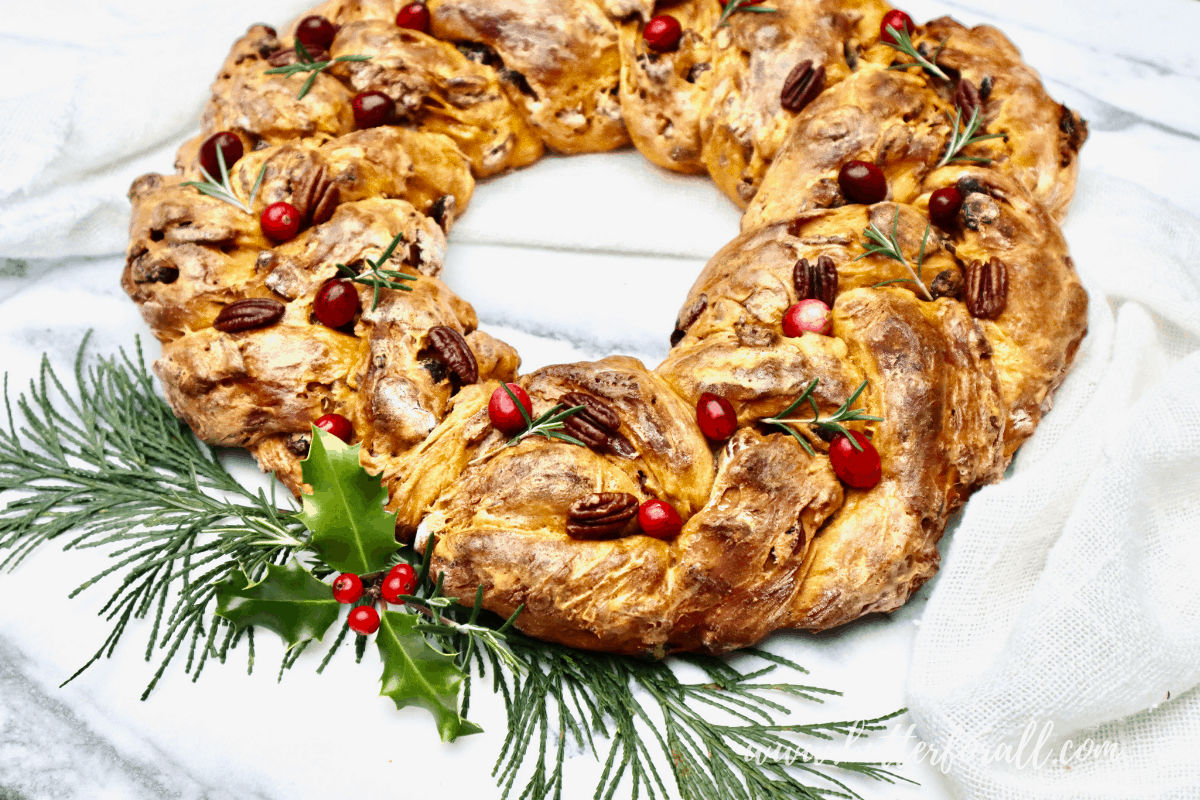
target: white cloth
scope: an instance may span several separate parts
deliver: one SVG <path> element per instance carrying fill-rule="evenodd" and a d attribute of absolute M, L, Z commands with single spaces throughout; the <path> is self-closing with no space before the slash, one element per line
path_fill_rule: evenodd
<path fill-rule="evenodd" d="M 1200 222 L 1136 186 L 1085 169 L 1067 229 L 1075 259 L 1091 295 L 1090 333 L 1052 411 L 1020 453 L 1008 480 L 973 497 L 956 532 L 946 540 L 944 566 L 921 620 L 908 679 L 909 702 L 918 731 L 931 747 L 950 753 L 947 783 L 962 798 L 1200 798 L 1200 623 L 1200 324 Z M 0 257 L 55 258 L 111 254 L 124 250 L 128 212 L 125 190 L 138 173 L 170 170 L 175 146 L 193 130 L 206 87 L 231 38 L 257 19 L 283 21 L 307 6 L 306 0 L 262 0 L 219 7 L 209 0 L 123 2 L 80 16 L 70 0 L 44 0 L 5 9 L 0 40 L 10 63 L 37 70 L 38 84 L 7 82 L 0 89 L 6 109 L 0 125 Z M 540 247 L 539 279 L 520 307 L 503 293 L 519 277 L 494 267 L 494 247 L 448 278 L 493 321 L 521 318 L 525 335 L 544 333 L 654 354 L 682 294 L 657 283 L 633 301 L 637 310 L 613 320 L 613 309 L 555 304 L 555 286 L 570 288 L 572 277 L 556 274 L 562 249 L 586 240 L 597 251 L 623 251 L 643 260 L 617 278 L 643 286 L 659 279 L 646 258 L 668 256 L 679 259 L 685 288 L 696 256 L 716 249 L 736 218 L 714 193 L 694 206 L 671 210 L 669 194 L 637 196 L 623 237 L 583 230 L 590 222 L 540 195 L 574 169 L 571 161 L 554 162 L 509 180 L 509 194 L 483 196 L 456 233 L 466 254 L 481 243 Z M 1053 731 L 1039 755 L 1059 757 L 1064 739 L 1119 743 L 1123 756 L 1037 766 L 984 758 L 1017 746 L 1030 722 Z M 540 204 L 554 217 L 539 241 L 512 242 L 504 235 Z M 585 159 L 589 190 L 603 192 L 605 165 L 634 174 L 627 154 Z M 5 321 L 11 341 L 46 326 L 36 306 L 24 317 Z M 693 225 L 694 236 L 683 243 L 658 237 L 664 224 L 656 216 Z M 628 175 L 612 183 L 612 203 L 625 203 L 632 180 Z M 53 42 L 26 34 L 54 20 Z M 110 308 L 126 309 L 114 289 Z M 802 641 L 788 653 L 805 660 Z M 601 261 L 575 261 L 593 270 Z"/>

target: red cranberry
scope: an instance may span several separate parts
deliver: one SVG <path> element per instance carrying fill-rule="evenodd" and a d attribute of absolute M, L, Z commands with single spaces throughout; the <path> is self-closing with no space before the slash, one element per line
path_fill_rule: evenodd
<path fill-rule="evenodd" d="M 397 15 L 395 22 L 398 27 L 407 29 L 416 30 L 428 34 L 431 26 L 431 16 L 427 6 L 424 2 L 413 2 L 401 8 Z"/>
<path fill-rule="evenodd" d="M 300 21 L 295 32 L 295 36 L 307 50 L 319 49 L 328 51 L 338 30 L 331 21 L 320 15 L 309 15 Z"/>
<path fill-rule="evenodd" d="M 411 596 L 415 590 L 417 581 L 417 576 L 412 566 L 406 563 L 401 563 L 392 568 L 385 578 L 381 587 L 381 594 L 384 601 L 391 604 L 399 604 L 403 602 L 400 598 L 404 595 Z"/>
<path fill-rule="evenodd" d="M 491 396 L 488 408 L 489 417 L 493 425 L 504 433 L 511 436 L 523 432 L 527 426 L 526 417 L 503 387 L 498 387 Z M 526 415 L 532 417 L 532 402 L 524 389 L 515 383 L 507 383 L 508 388 L 524 408 Z"/>
<path fill-rule="evenodd" d="M 667 52 L 676 50 L 682 35 L 682 27 L 675 17 L 668 15 L 660 15 L 651 19 L 646 25 L 643 32 L 644 39 L 648 48 L 656 52 Z"/>
<path fill-rule="evenodd" d="M 356 126 L 363 129 L 376 127 L 386 124 L 392 120 L 395 108 L 395 102 L 383 92 L 372 90 L 359 93 L 353 98 L 352 105 Z"/>
<path fill-rule="evenodd" d="M 950 185 L 937 190 L 932 193 L 929 200 L 928 211 L 930 218 L 934 224 L 943 229 L 952 229 L 956 227 L 958 214 L 965 199 L 955 185 Z"/>
<path fill-rule="evenodd" d="M 701 396 L 697 405 L 697 421 L 703 433 L 710 439 L 717 441 L 722 441 L 730 438 L 737 429 L 737 416 L 732 404 L 724 398 L 714 394 L 705 392 Z"/>
<path fill-rule="evenodd" d="M 317 293 L 314 304 L 314 313 L 318 321 L 330 328 L 340 328 L 351 322 L 360 309 L 359 295 L 352 282 L 345 279 L 336 279 L 326 282 Z"/>
<path fill-rule="evenodd" d="M 227 131 L 223 131 L 212 135 L 202 143 L 199 153 L 200 166 L 215 180 L 221 181 L 221 174 L 218 159 L 218 147 L 223 157 L 226 169 L 230 170 L 233 166 L 244 154 L 244 149 L 241 139 L 234 133 Z"/>
<path fill-rule="evenodd" d="M 892 33 L 889 28 L 906 33 L 910 37 L 914 34 L 915 28 L 912 18 L 902 10 L 894 9 L 887 12 L 882 18 L 880 30 L 880 38 L 886 44 L 900 44 L 899 40 Z"/>
<path fill-rule="evenodd" d="M 640 528 L 646 535 L 659 539 L 665 540 L 675 538 L 680 532 L 683 525 L 681 517 L 671 505 L 659 499 L 646 500 L 639 508 L 638 519 Z"/>
<path fill-rule="evenodd" d="M 871 488 L 878 484 L 881 478 L 881 465 L 880 456 L 869 438 L 861 432 L 850 431 L 856 441 L 860 445 L 861 450 L 856 449 L 847 436 L 841 433 L 836 434 L 830 444 L 829 455 L 833 470 L 840 480 L 852 487 L 863 489 Z"/>
<path fill-rule="evenodd" d="M 351 630 L 360 635 L 370 635 L 378 630 L 380 623 L 379 613 L 371 606 L 359 606 L 351 610 L 348 619 L 348 625 Z"/>
<path fill-rule="evenodd" d="M 350 604 L 359 600 L 363 593 L 363 585 L 360 577 L 352 573 L 343 573 L 332 583 L 332 592 L 335 600 L 339 603 Z"/>
<path fill-rule="evenodd" d="M 786 337 L 797 338 L 808 332 L 826 335 L 832 330 L 832 319 L 829 307 L 819 299 L 805 299 L 790 307 L 783 318 L 782 325 L 783 332 Z"/>
<path fill-rule="evenodd" d="M 260 226 L 265 236 L 276 243 L 284 242 L 293 238 L 299 232 L 301 217 L 297 209 L 289 203 L 280 201 L 272 204 L 265 208 L 260 218 Z"/>
<path fill-rule="evenodd" d="M 354 431 L 352 423 L 345 417 L 339 414 L 332 413 L 320 417 L 315 423 L 316 427 L 336 437 L 346 443 L 350 443 L 354 436 Z"/>
<path fill-rule="evenodd" d="M 843 195 L 850 203 L 871 204 L 883 201 L 887 196 L 887 183 L 881 169 L 875 165 L 861 160 L 852 160 L 843 165 L 839 171 L 838 182 Z"/>

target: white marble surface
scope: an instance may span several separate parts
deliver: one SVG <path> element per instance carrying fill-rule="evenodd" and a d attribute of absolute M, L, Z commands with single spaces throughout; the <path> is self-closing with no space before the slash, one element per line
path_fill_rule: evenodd
<path fill-rule="evenodd" d="M 345 653 L 320 677 L 313 673 L 318 656 L 306 655 L 280 685 L 275 681 L 278 647 L 265 635 L 258 642 L 258 669 L 248 678 L 239 655 L 229 666 L 211 666 L 195 686 L 176 664 L 147 703 L 137 699 L 156 666 L 143 661 L 145 625 L 135 625 L 118 653 L 63 690 L 57 687 L 99 644 L 108 629 L 95 615 L 105 596 L 95 589 L 69 601 L 68 592 L 95 572 L 98 558 L 50 547 L 0 579 L 0 800 L 61 798 L 318 798 L 346 792 L 384 797 L 444 792 L 481 797 L 498 797 L 488 773 L 502 738 L 503 712 L 499 699 L 481 690 L 472 706 L 488 733 L 442 746 L 419 712 L 398 713 L 376 695 L 378 667 L 370 654 L 359 667 Z M 453 238 L 445 280 L 476 305 L 483 325 L 518 347 L 527 370 L 548 363 L 625 352 L 658 363 L 680 300 L 706 258 L 736 232 L 738 213 L 705 182 L 664 174 L 631 153 L 547 160 L 529 170 L 483 185 Z M 1018 44 L 1057 98 L 1079 109 L 1091 124 L 1091 138 L 1083 152 L 1083 183 L 1118 178 L 1140 185 L 1200 218 L 1200 46 L 1200 3 L 1190 0 L 1050 4 L 1033 0 L 914 2 L 906 7 L 918 19 L 949 13 L 966 23 L 997 23 Z M 12 387 L 25 384 L 44 350 L 63 363 L 87 328 L 96 329 L 95 350 L 108 353 L 147 331 L 117 284 L 121 258 L 107 257 L 3 262 L 0 284 L 0 352 Z M 798 712 L 809 718 L 884 713 L 901 706 L 912 637 L 930 586 L 895 615 L 870 619 L 828 636 L 775 636 L 770 645 L 810 667 L 813 683 L 845 691 L 847 697 Z M 3 31 L 54 25 L 56 14 L 89 14 L 74 4 L 53 2 L 7 7 Z M 920 788 L 859 786 L 867 798 L 948 798 L 930 767 L 911 763 L 903 773 L 923 784 Z M 590 795 L 595 765 L 583 757 L 572 760 L 573 797 Z M 262 15 L 249 3 L 228 5 L 229 38 Z M 179 54 L 184 74 L 200 65 L 210 73 L 216 60 L 203 52 Z M 169 158 L 150 166 L 167 172 Z"/>

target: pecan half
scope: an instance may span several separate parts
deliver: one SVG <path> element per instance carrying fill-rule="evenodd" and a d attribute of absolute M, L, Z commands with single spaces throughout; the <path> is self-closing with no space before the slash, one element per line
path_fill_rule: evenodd
<path fill-rule="evenodd" d="M 584 392 L 571 392 L 559 398 L 559 402 L 566 408 L 582 406 L 583 410 L 564 420 L 563 427 L 564 432 L 582 441 L 593 449 L 602 450 L 614 449 L 614 440 L 621 437 L 623 444 L 627 444 L 618 433 L 620 422 L 618 417 L 609 405 L 599 398 Z"/>
<path fill-rule="evenodd" d="M 831 308 L 837 295 L 838 283 L 838 270 L 830 257 L 823 255 L 818 257 L 815 264 L 802 257 L 796 262 L 793 272 L 793 282 L 798 300 L 813 299 L 819 300 Z"/>
<path fill-rule="evenodd" d="M 973 112 L 981 107 L 981 96 L 974 84 L 968 78 L 963 78 L 958 81 L 953 97 L 953 102 L 959 108 L 963 121 L 969 120 Z"/>
<path fill-rule="evenodd" d="M 574 502 L 569 510 L 566 531 L 572 538 L 589 540 L 615 538 L 638 513 L 639 503 L 636 497 L 627 493 L 613 492 L 590 494 Z"/>
<path fill-rule="evenodd" d="M 708 304 L 707 294 L 701 294 L 698 298 L 681 311 L 676 323 L 675 329 L 671 335 L 670 342 L 672 347 L 678 344 L 686 334 L 687 330 L 705 310 Z"/>
<path fill-rule="evenodd" d="M 319 225 L 329 220 L 340 201 L 340 188 L 327 177 L 325 167 L 320 165 L 311 168 L 303 174 L 293 190 L 293 204 L 300 213 L 307 226 Z"/>
<path fill-rule="evenodd" d="M 214 321 L 213 327 L 222 332 L 233 333 L 265 327 L 274 324 L 283 316 L 286 306 L 278 301 L 268 298 L 250 298 L 237 301 L 223 308 Z"/>
<path fill-rule="evenodd" d="M 428 331 L 429 343 L 439 358 L 459 380 L 463 385 L 476 383 L 479 378 L 477 359 L 462 334 L 452 328 L 445 326 L 435 326 Z"/>
<path fill-rule="evenodd" d="M 985 319 L 996 319 L 1004 310 L 1007 300 L 1007 269 L 1000 259 L 993 257 L 986 262 L 974 261 L 967 265 L 965 284 L 965 304 L 973 317 Z"/>
<path fill-rule="evenodd" d="M 805 60 L 794 67 L 785 80 L 781 92 L 781 104 L 783 108 L 794 113 L 800 111 L 819 95 L 825 87 L 826 72 L 824 66 L 814 67 L 812 60 Z"/>

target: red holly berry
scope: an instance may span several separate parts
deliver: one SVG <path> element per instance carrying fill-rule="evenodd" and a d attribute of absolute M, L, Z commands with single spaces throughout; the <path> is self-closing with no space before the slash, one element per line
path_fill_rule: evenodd
<path fill-rule="evenodd" d="M 672 539 L 680 533 L 683 525 L 681 517 L 671 505 L 659 499 L 650 499 L 640 505 L 638 513 L 639 526 L 646 535 L 663 540 Z"/>
<path fill-rule="evenodd" d="M 427 6 L 424 2 L 413 2 L 401 8 L 397 15 L 395 22 L 398 27 L 407 29 L 416 30 L 428 34 L 431 26 L 431 16 Z"/>
<path fill-rule="evenodd" d="M 260 218 L 260 225 L 263 232 L 266 237 L 276 243 L 284 242 L 293 238 L 299 231 L 301 220 L 301 216 L 297 209 L 289 203 L 280 201 L 272 204 L 265 208 Z"/>
<path fill-rule="evenodd" d="M 351 630 L 360 635 L 370 635 L 378 630 L 380 623 L 380 616 L 373 606 L 358 606 L 351 610 L 348 619 L 348 625 Z"/>
<path fill-rule="evenodd" d="M 371 90 L 359 93 L 353 98 L 352 107 L 356 125 L 361 129 L 376 127 L 386 124 L 393 119 L 395 108 L 395 103 L 390 97 L 380 91 Z"/>
<path fill-rule="evenodd" d="M 838 183 L 844 197 L 851 203 L 871 204 L 883 201 L 887 196 L 887 183 L 882 171 L 878 166 L 861 160 L 851 160 L 842 166 L 838 175 Z"/>
<path fill-rule="evenodd" d="M 342 573 L 332 584 L 332 591 L 334 599 L 339 603 L 350 604 L 359 600 L 363 593 L 363 585 L 360 577 L 352 573 Z"/>
<path fill-rule="evenodd" d="M 307 50 L 316 48 L 328 51 L 338 30 L 335 25 L 323 15 L 309 15 L 302 19 L 297 26 L 295 36 Z"/>
<path fill-rule="evenodd" d="M 660 15 L 651 19 L 646 25 L 643 32 L 644 39 L 648 48 L 656 52 L 666 52 L 673 51 L 678 47 L 682 34 L 682 27 L 675 17 L 668 15 Z"/>
<path fill-rule="evenodd" d="M 200 166 L 215 180 L 220 181 L 221 175 L 217 153 L 219 147 L 227 170 L 231 170 L 233 166 L 244 155 L 244 147 L 240 138 L 234 133 L 227 131 L 221 131 L 210 136 L 202 143 L 199 153 Z"/>
<path fill-rule="evenodd" d="M 932 193 L 929 200 L 928 209 L 930 218 L 934 224 L 943 229 L 954 229 L 957 225 L 957 217 L 964 199 L 960 191 L 953 184 L 937 190 Z"/>
<path fill-rule="evenodd" d="M 915 28 L 912 18 L 906 13 L 896 8 L 887 12 L 882 19 L 880 29 L 880 39 L 887 44 L 900 44 L 889 28 L 904 32 L 910 37 L 914 34 Z"/>
<path fill-rule="evenodd" d="M 352 423 L 345 417 L 339 414 L 331 413 L 321 417 L 314 423 L 317 428 L 326 432 L 336 437 L 346 443 L 350 443 L 354 436 L 354 431 Z"/>
<path fill-rule="evenodd" d="M 401 595 L 411 595 L 415 590 L 417 582 L 417 576 L 411 565 L 403 563 L 393 567 L 384 579 L 381 589 L 381 594 L 384 601 L 391 604 L 402 604 Z"/>
<path fill-rule="evenodd" d="M 735 410 L 730 402 L 721 396 L 706 392 L 700 396 L 697 406 L 697 421 L 703 433 L 710 439 L 717 441 L 722 441 L 731 437 L 737 428 L 737 418 Z"/>
<path fill-rule="evenodd" d="M 782 325 L 783 332 L 786 337 L 797 338 L 808 332 L 826 335 L 832 330 L 832 319 L 830 309 L 823 301 L 815 299 L 805 299 L 790 307 L 783 318 Z"/>
<path fill-rule="evenodd" d="M 333 279 L 324 284 L 316 295 L 313 310 L 318 321 L 330 328 L 340 328 L 351 322 L 360 309 L 360 300 L 356 289 L 351 281 L 344 279 Z"/>
<path fill-rule="evenodd" d="M 847 436 L 841 433 L 836 433 L 830 444 L 829 455 L 833 470 L 840 480 L 854 488 L 867 489 L 875 486 L 881 480 L 881 465 L 880 456 L 869 438 L 861 432 L 851 431 L 855 441 L 861 446 L 861 450 L 856 449 Z"/>
<path fill-rule="evenodd" d="M 491 396 L 488 408 L 489 417 L 493 425 L 504 433 L 511 436 L 524 431 L 527 425 L 526 418 L 503 387 L 498 387 Z M 508 383 L 507 386 L 516 397 L 524 408 L 527 415 L 532 416 L 532 403 L 528 395 L 522 387 L 514 383 Z"/>

